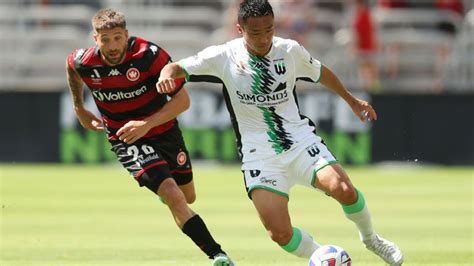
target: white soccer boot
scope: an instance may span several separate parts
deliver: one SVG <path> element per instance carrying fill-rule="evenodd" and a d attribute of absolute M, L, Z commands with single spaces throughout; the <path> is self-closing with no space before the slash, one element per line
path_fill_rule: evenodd
<path fill-rule="evenodd" d="M 367 249 L 368 249 L 377 255 L 381 258 L 387 263 L 392 266 L 398 266 L 402 265 L 404 259 L 401 251 L 399 247 L 393 243 L 385 239 L 384 239 L 377 235 L 376 234 L 373 238 L 363 241 Z"/>
<path fill-rule="evenodd" d="M 222 253 L 218 253 L 218 254 L 214 256 L 213 262 L 212 266 L 237 266 L 234 263 L 226 254 Z"/>

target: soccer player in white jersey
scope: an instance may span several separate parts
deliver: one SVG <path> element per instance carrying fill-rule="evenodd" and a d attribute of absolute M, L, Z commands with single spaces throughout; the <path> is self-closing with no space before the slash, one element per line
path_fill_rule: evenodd
<path fill-rule="evenodd" d="M 330 152 L 319 136 L 315 135 L 315 126 L 311 121 L 300 114 L 295 96 L 295 84 L 298 79 L 319 82 L 336 93 L 346 101 L 354 113 L 361 121 L 378 119 L 376 113 L 368 102 L 354 97 L 331 71 L 308 53 L 306 49 L 293 40 L 274 37 L 274 16 L 271 5 L 265 0 L 246 0 L 240 4 L 237 28 L 242 37 L 220 45 L 208 47 L 196 55 L 168 65 L 162 69 L 157 86 L 158 92 L 169 93 L 175 90 L 175 79 L 185 76 L 188 81 L 211 81 L 224 83 L 224 95 L 238 140 L 247 191 L 270 237 L 286 251 L 297 256 L 308 258 L 319 246 L 306 231 L 291 224 L 288 208 L 289 192 L 292 186 L 298 184 L 319 190 L 334 198 L 340 203 L 347 218 L 356 224 L 362 241 L 367 248 L 379 256 L 390 265 L 402 265 L 403 256 L 399 248 L 393 243 L 382 238 L 374 231 L 369 211 L 361 192 L 354 187 L 346 173 Z"/>

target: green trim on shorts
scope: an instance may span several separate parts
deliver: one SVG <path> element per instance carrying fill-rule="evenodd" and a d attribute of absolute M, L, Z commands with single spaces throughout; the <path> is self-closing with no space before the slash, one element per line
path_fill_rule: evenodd
<path fill-rule="evenodd" d="M 188 83 L 190 76 L 189 74 L 184 67 L 178 62 L 177 64 L 179 65 L 184 72 L 185 74 L 185 79 Z"/>
<path fill-rule="evenodd" d="M 251 200 L 251 193 L 253 190 L 258 188 L 266 190 L 283 196 L 289 199 L 289 195 L 285 193 L 272 188 L 260 185 L 257 185 L 250 188 L 249 188 L 248 192 L 248 196 Z"/>
<path fill-rule="evenodd" d="M 312 178 L 311 183 L 312 186 L 316 188 L 315 181 L 316 177 L 316 173 L 323 168 L 329 165 L 336 163 L 338 163 L 338 161 L 336 160 L 332 160 L 334 161 L 330 161 L 313 170 Z"/>
<path fill-rule="evenodd" d="M 159 195 L 159 199 L 163 204 L 167 205 L 166 201 L 161 197 Z"/>
<path fill-rule="evenodd" d="M 301 232 L 298 228 L 294 227 L 293 228 L 293 233 L 292 237 L 289 242 L 289 243 L 283 246 L 279 246 L 282 248 L 286 251 L 290 253 L 294 252 L 299 246 L 302 240 L 302 236 Z"/>
<path fill-rule="evenodd" d="M 359 190 L 356 189 L 357 193 L 357 200 L 354 204 L 348 205 L 342 205 L 342 207 L 345 213 L 348 214 L 356 213 L 361 211 L 365 206 L 365 200 L 362 194 Z"/>
<path fill-rule="evenodd" d="M 322 75 L 323 66 L 321 63 L 320 74 L 320 75 L 318 79 L 315 83 L 319 83 L 321 79 Z"/>

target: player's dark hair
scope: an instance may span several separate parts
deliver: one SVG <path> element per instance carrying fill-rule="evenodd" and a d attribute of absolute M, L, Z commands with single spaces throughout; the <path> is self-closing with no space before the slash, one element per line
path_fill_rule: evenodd
<path fill-rule="evenodd" d="M 240 6 L 238 14 L 238 21 L 240 25 L 244 24 L 249 17 L 261 17 L 265 16 L 270 15 L 274 16 L 273 10 L 271 4 L 266 0 L 244 0 L 240 5 Z"/>
<path fill-rule="evenodd" d="M 123 13 L 117 10 L 110 8 L 104 8 L 100 10 L 93 16 L 92 21 L 92 26 L 96 34 L 99 30 L 108 29 L 112 29 L 117 27 L 126 28 L 126 22 L 125 17 Z"/>

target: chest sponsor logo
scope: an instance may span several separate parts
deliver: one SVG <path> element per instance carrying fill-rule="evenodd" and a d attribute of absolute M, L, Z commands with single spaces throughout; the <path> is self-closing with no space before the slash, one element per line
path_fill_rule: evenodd
<path fill-rule="evenodd" d="M 93 89 L 92 94 L 94 97 L 96 99 L 103 102 L 114 102 L 118 101 L 131 99 L 139 96 L 147 92 L 147 88 L 145 85 L 134 91 L 128 92 L 119 91 L 115 91 L 109 90 L 111 91 L 94 90 Z"/>
<path fill-rule="evenodd" d="M 280 83 L 274 91 L 270 93 L 266 94 L 248 94 L 241 91 L 236 91 L 237 96 L 240 102 L 244 104 L 250 105 L 265 106 L 272 106 L 280 104 L 289 100 L 289 95 L 286 89 L 286 82 L 284 83 Z"/>
<path fill-rule="evenodd" d="M 140 77 L 140 73 L 138 69 L 136 68 L 131 68 L 127 70 L 126 75 L 127 79 L 131 81 L 135 81 L 139 79 Z"/>

